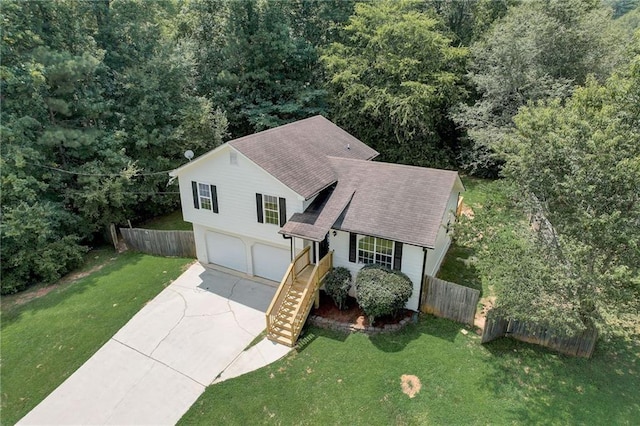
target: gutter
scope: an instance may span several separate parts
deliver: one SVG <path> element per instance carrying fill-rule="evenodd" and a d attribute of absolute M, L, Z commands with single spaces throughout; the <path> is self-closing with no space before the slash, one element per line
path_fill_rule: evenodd
<path fill-rule="evenodd" d="M 425 276 L 426 264 L 428 252 L 429 248 L 423 248 L 423 252 L 424 254 L 423 259 L 423 263 L 421 277 L 421 281 L 419 293 L 418 306 L 418 311 L 421 311 L 422 298 L 422 294 L 424 286 L 425 280 Z"/>

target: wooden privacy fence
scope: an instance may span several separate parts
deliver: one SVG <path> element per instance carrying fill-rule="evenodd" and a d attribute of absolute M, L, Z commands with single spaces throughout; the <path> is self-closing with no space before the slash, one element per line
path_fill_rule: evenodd
<path fill-rule="evenodd" d="M 481 343 L 486 343 L 500 337 L 510 337 L 522 341 L 539 345 L 553 349 L 563 354 L 589 358 L 593 353 L 598 334 L 596 329 L 588 329 L 582 332 L 572 336 L 563 335 L 552 330 L 534 323 L 509 319 L 494 315 L 490 312 L 487 317 Z"/>
<path fill-rule="evenodd" d="M 425 276 L 425 285 L 421 297 L 421 302 L 422 312 L 468 324 L 473 325 L 480 292 L 476 290 L 429 276 Z"/>
<path fill-rule="evenodd" d="M 196 258 L 195 242 L 193 231 L 167 231 L 133 228 L 120 228 L 120 232 L 128 246 L 135 250 L 150 254 L 165 256 L 187 257 Z"/>

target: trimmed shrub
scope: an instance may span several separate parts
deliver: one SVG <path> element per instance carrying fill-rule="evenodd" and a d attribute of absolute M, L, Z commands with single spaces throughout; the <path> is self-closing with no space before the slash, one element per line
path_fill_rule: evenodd
<path fill-rule="evenodd" d="M 412 293 L 413 285 L 411 281 L 405 274 L 377 265 L 367 265 L 361 269 L 356 278 L 355 283 L 356 298 L 358 303 L 364 311 L 373 325 L 376 317 L 387 315 L 396 315 L 405 305 Z"/>
<path fill-rule="evenodd" d="M 327 275 L 324 281 L 325 291 L 333 300 L 337 307 L 341 310 L 346 308 L 346 302 L 352 278 L 350 271 L 343 267 L 338 267 L 332 269 Z"/>

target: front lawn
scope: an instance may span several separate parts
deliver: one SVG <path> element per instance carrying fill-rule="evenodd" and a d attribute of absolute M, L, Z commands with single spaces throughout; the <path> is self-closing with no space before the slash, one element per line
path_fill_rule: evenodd
<path fill-rule="evenodd" d="M 399 333 L 369 337 L 359 334 L 349 336 L 311 327 L 301 341 L 301 350 L 276 363 L 241 377 L 210 386 L 181 420 L 181 424 L 229 424 L 390 425 L 419 424 L 450 425 L 489 424 L 636 424 L 640 418 L 640 335 L 611 334 L 600 339 L 592 359 L 587 360 L 560 355 L 540 347 L 505 338 L 481 346 L 479 336 L 459 324 L 430 316 L 421 316 L 419 323 L 408 327 Z M 483 298 L 496 295 L 493 287 L 476 267 L 478 257 L 482 251 L 482 234 L 492 229 L 514 229 L 528 224 L 521 209 L 516 208 L 509 188 L 504 182 L 465 178 L 467 211 L 456 231 L 458 239 L 452 246 L 439 274 L 441 278 L 481 290 Z M 417 377 L 421 387 L 412 399 L 402 391 L 401 381 L 405 375 Z"/>
<path fill-rule="evenodd" d="M 501 339 L 482 346 L 473 331 L 463 335 L 459 324 L 425 315 L 418 323 L 397 334 L 370 337 L 360 334 L 347 336 L 312 327 L 302 339 L 304 348 L 271 365 L 238 378 L 210 386 L 180 421 L 185 425 L 201 424 L 250 425 L 256 424 L 363 425 L 425 424 L 444 425 L 494 424 L 636 424 L 640 416 L 640 401 L 636 393 L 640 385 L 640 345 L 635 341 L 616 340 L 609 343 L 606 351 L 600 346 L 591 360 L 566 357 L 535 346 L 507 339 Z M 414 375 L 420 381 L 419 390 L 412 399 L 401 390 L 402 375 Z"/>
<path fill-rule="evenodd" d="M 47 294 L 25 302 L 28 295 L 14 295 L 7 303 L 3 300 L 1 319 L 2 361 L 1 367 L 2 403 L 1 424 L 14 424 L 41 401 L 88 359 L 137 312 L 172 281 L 180 275 L 192 259 L 164 258 L 129 252 L 118 255 L 102 250 L 90 253 L 90 261 L 84 270 L 88 275 L 71 282 L 64 282 Z M 95 260 L 103 260 L 107 263 L 99 271 Z"/>

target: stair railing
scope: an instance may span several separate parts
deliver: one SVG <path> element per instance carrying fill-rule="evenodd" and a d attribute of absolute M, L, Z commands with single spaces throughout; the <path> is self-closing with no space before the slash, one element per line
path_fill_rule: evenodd
<path fill-rule="evenodd" d="M 271 332 L 273 324 L 274 323 L 278 312 L 287 294 L 290 290 L 299 272 L 310 263 L 310 254 L 309 256 L 310 247 L 306 247 L 297 255 L 289 266 L 266 312 L 267 333 Z"/>
<path fill-rule="evenodd" d="M 320 260 L 315 266 L 306 284 L 301 297 L 301 300 L 295 311 L 293 316 L 292 333 L 292 343 L 295 343 L 300 333 L 308 315 L 311 309 L 312 301 L 317 299 L 320 286 L 327 273 L 332 267 L 333 255 L 333 251 L 331 251 Z"/>

